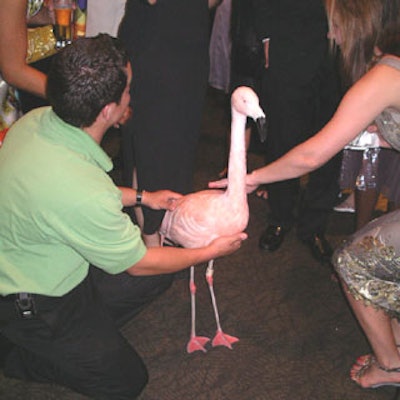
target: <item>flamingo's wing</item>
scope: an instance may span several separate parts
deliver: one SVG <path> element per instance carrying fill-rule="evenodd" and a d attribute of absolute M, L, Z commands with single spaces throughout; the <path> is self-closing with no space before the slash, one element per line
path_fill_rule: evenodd
<path fill-rule="evenodd" d="M 222 191 L 209 190 L 211 191 L 203 191 L 190 194 L 182 198 L 175 209 L 166 213 L 160 230 L 161 234 L 175 243 L 187 247 L 197 247 L 206 245 L 214 238 L 218 236 L 218 218 L 216 217 L 219 213 L 220 203 L 224 202 L 224 196 Z"/>

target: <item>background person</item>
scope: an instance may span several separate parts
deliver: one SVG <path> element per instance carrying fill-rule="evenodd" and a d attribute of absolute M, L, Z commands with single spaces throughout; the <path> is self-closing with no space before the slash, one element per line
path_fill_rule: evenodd
<path fill-rule="evenodd" d="M 184 194 L 193 191 L 193 176 L 202 115 L 208 83 L 209 55 L 209 10 L 207 0 L 183 0 L 151 1 L 152 5 L 142 0 L 128 0 L 124 17 L 121 24 L 119 35 L 128 51 L 134 71 L 132 86 L 132 108 L 134 112 L 131 120 L 122 130 L 122 152 L 126 184 L 132 186 L 134 168 L 137 175 L 137 181 L 133 185 L 150 191 L 168 188 Z M 148 246 L 158 246 L 160 242 L 158 231 L 164 214 L 163 210 L 152 210 L 145 207 L 137 213 L 137 219 L 141 225 L 144 239 Z"/>
<path fill-rule="evenodd" d="M 270 163 L 319 130 L 329 119 L 336 109 L 341 94 L 338 76 L 333 58 L 329 56 L 327 35 L 328 27 L 323 3 L 319 0 L 253 0 L 253 9 L 255 25 L 259 40 L 264 42 L 264 70 L 261 82 L 260 97 L 261 104 L 268 118 L 268 135 L 265 151 L 266 162 Z M 304 190 L 300 190 L 300 180 L 296 178 L 267 184 L 269 213 L 267 225 L 259 240 L 259 248 L 272 252 L 280 248 L 287 233 L 296 225 L 298 238 L 307 245 L 316 259 L 321 262 L 329 260 L 332 250 L 325 236 L 326 227 L 331 210 L 336 203 L 339 192 L 338 179 L 340 167 L 340 157 L 337 157 L 308 176 Z"/>

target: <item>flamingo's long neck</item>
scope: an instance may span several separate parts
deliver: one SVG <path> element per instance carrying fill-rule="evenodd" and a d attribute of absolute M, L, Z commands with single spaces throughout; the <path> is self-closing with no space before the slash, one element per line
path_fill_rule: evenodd
<path fill-rule="evenodd" d="M 247 117 L 239 112 L 234 108 L 232 107 L 231 137 L 228 167 L 228 181 L 227 196 L 237 203 L 244 204 L 247 202 L 247 198 L 245 180 L 247 167 L 246 162 L 245 134 L 246 122 Z"/>

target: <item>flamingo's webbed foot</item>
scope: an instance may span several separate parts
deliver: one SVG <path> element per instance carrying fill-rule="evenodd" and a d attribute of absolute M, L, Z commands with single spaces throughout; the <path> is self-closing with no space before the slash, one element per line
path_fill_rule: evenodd
<path fill-rule="evenodd" d="M 230 348 L 228 349 L 232 349 L 232 344 L 238 342 L 239 338 L 226 334 L 221 330 L 217 330 L 217 332 L 215 336 L 212 341 L 212 345 L 213 347 L 220 346 L 224 346 Z"/>
<path fill-rule="evenodd" d="M 207 351 L 204 346 L 211 340 L 207 337 L 199 336 L 192 336 L 189 341 L 187 345 L 187 351 L 188 353 L 192 353 L 196 351 L 203 351 L 204 353 Z"/>

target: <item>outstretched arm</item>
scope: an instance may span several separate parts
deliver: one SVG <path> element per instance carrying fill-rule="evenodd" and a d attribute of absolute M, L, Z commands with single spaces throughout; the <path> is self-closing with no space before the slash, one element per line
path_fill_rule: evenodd
<path fill-rule="evenodd" d="M 385 65 L 377 65 L 372 69 L 351 88 L 344 97 L 332 119 L 314 136 L 294 148 L 276 161 L 266 166 L 253 171 L 246 179 L 249 193 L 262 183 L 270 183 L 299 177 L 320 167 L 342 149 L 364 129 L 386 108 L 390 106 L 400 109 L 400 73 L 396 70 Z M 211 182 L 209 187 L 218 188 L 224 187 L 225 182 Z"/>
<path fill-rule="evenodd" d="M 30 92 L 41 97 L 45 97 L 46 75 L 39 71 L 31 67 L 26 63 L 27 41 L 26 0 L 0 0 L 0 72 L 3 78 L 11 85 Z"/>

